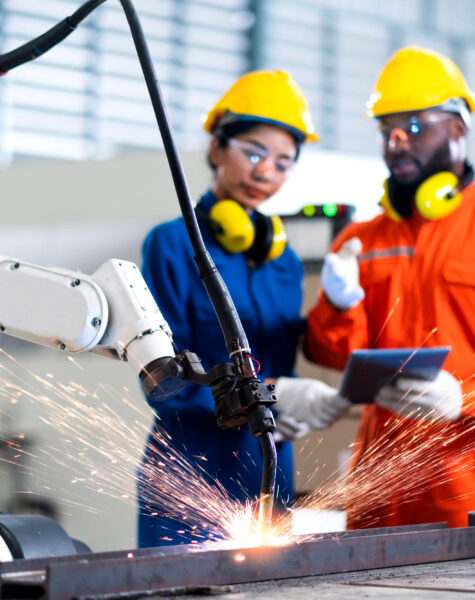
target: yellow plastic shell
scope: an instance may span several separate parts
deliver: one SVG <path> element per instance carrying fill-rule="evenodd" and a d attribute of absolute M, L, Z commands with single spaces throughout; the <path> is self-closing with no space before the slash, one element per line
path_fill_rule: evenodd
<path fill-rule="evenodd" d="M 287 237 L 282 220 L 279 216 L 275 215 L 271 217 L 273 228 L 274 234 L 273 241 L 266 258 L 267 261 L 271 261 L 279 257 L 284 251 L 287 244 Z"/>
<path fill-rule="evenodd" d="M 379 204 L 383 209 L 386 215 L 391 219 L 397 222 L 402 222 L 403 220 L 402 216 L 393 208 L 388 192 L 388 183 L 385 179 L 383 186 L 383 195 L 380 199 Z"/>
<path fill-rule="evenodd" d="M 367 110 L 366 115 L 370 117 L 377 117 L 388 114 L 421 110 L 438 106 L 451 99 L 462 98 L 466 101 L 470 112 L 475 111 L 475 98 L 462 73 L 452 60 L 437 52 L 416 46 L 410 46 L 397 51 L 383 69 L 378 78 L 374 90 L 367 103 Z"/>
<path fill-rule="evenodd" d="M 239 78 L 208 113 L 204 120 L 203 127 L 208 133 L 212 133 L 220 118 L 228 111 L 237 115 L 259 121 L 268 122 L 296 130 L 304 135 L 307 142 L 315 142 L 319 140 L 315 132 L 307 101 L 300 87 L 287 72 L 276 70 L 262 70 L 250 72 Z"/>
<path fill-rule="evenodd" d="M 254 227 L 248 215 L 242 206 L 233 200 L 221 200 L 212 207 L 209 214 L 210 219 L 220 228 L 215 235 L 220 244 L 227 250 L 232 253 L 239 253 L 247 251 L 252 245 L 255 237 L 255 232 Z"/>
<path fill-rule="evenodd" d="M 458 179 L 452 172 L 440 172 L 425 180 L 418 188 L 415 195 L 415 204 L 418 211 L 426 220 L 438 220 L 446 217 L 458 208 L 462 200 L 462 195 L 457 187 L 458 185 Z"/>

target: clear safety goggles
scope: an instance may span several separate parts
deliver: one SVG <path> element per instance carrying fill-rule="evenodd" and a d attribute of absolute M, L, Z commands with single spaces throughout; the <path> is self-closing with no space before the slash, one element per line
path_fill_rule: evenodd
<path fill-rule="evenodd" d="M 442 112 L 438 113 L 413 114 L 393 125 L 379 121 L 379 132 L 381 135 L 383 143 L 391 145 L 395 143 L 396 138 L 402 141 L 417 141 L 418 138 L 422 138 L 433 126 L 441 122 L 454 118 L 455 114 Z"/>
<path fill-rule="evenodd" d="M 266 163 L 272 163 L 277 174 L 283 175 L 287 175 L 293 168 L 295 164 L 295 160 L 293 158 L 281 156 L 282 157 L 273 157 L 271 152 L 267 149 L 258 147 L 254 143 L 234 138 L 229 138 L 228 144 L 239 151 L 254 167 Z"/>

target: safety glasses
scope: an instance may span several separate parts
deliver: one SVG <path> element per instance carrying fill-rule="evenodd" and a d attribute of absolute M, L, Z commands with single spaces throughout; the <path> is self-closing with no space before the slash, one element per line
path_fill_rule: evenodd
<path fill-rule="evenodd" d="M 446 113 L 431 113 L 422 115 L 411 115 L 404 119 L 399 120 L 397 124 L 390 124 L 379 121 L 379 131 L 385 144 L 389 143 L 397 137 L 403 141 L 412 140 L 423 137 L 433 126 L 441 122 L 454 118 L 454 114 Z"/>
<path fill-rule="evenodd" d="M 285 176 L 292 170 L 295 164 L 295 160 L 289 157 L 282 156 L 278 157 L 273 157 L 270 151 L 264 148 L 258 146 L 252 142 L 232 138 L 228 140 L 228 145 L 237 150 L 255 167 L 262 164 L 270 162 L 274 166 L 276 173 Z"/>

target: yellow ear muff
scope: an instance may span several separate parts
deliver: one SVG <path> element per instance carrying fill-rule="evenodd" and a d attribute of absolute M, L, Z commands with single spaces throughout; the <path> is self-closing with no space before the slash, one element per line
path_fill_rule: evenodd
<path fill-rule="evenodd" d="M 418 188 L 415 195 L 415 206 L 421 216 L 428 220 L 438 220 L 446 217 L 457 209 L 462 200 L 462 195 L 457 187 L 459 183 L 458 179 L 452 172 L 440 172 L 425 180 Z"/>
<path fill-rule="evenodd" d="M 388 182 L 389 181 L 385 180 L 383 186 L 383 195 L 379 203 L 379 204 L 383 209 L 386 215 L 391 219 L 398 222 L 403 222 L 403 217 L 396 211 L 392 205 L 389 195 L 388 190 Z"/>
<path fill-rule="evenodd" d="M 274 215 L 270 217 L 272 222 L 273 230 L 273 238 L 271 246 L 266 256 L 266 260 L 270 261 L 275 259 L 279 257 L 283 252 L 287 244 L 287 237 L 282 220 L 279 216 Z"/>
<path fill-rule="evenodd" d="M 215 236 L 218 241 L 226 250 L 232 253 L 239 253 L 247 251 L 253 244 L 255 236 L 255 230 L 250 218 L 242 206 L 233 200 L 221 200 L 212 207 L 209 214 L 211 220 L 216 228 Z"/>

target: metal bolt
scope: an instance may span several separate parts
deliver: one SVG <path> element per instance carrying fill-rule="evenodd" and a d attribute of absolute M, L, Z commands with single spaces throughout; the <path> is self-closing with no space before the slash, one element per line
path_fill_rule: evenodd
<path fill-rule="evenodd" d="M 101 324 L 101 319 L 95 317 L 95 318 L 92 319 L 92 325 L 95 327 L 99 327 Z"/>
<path fill-rule="evenodd" d="M 63 350 L 67 349 L 66 348 L 66 345 L 62 342 L 61 341 L 57 343 L 59 344 L 57 345 L 58 349 Z"/>
<path fill-rule="evenodd" d="M 79 286 L 80 284 L 80 280 L 78 279 L 71 281 L 71 286 L 74 287 Z"/>

